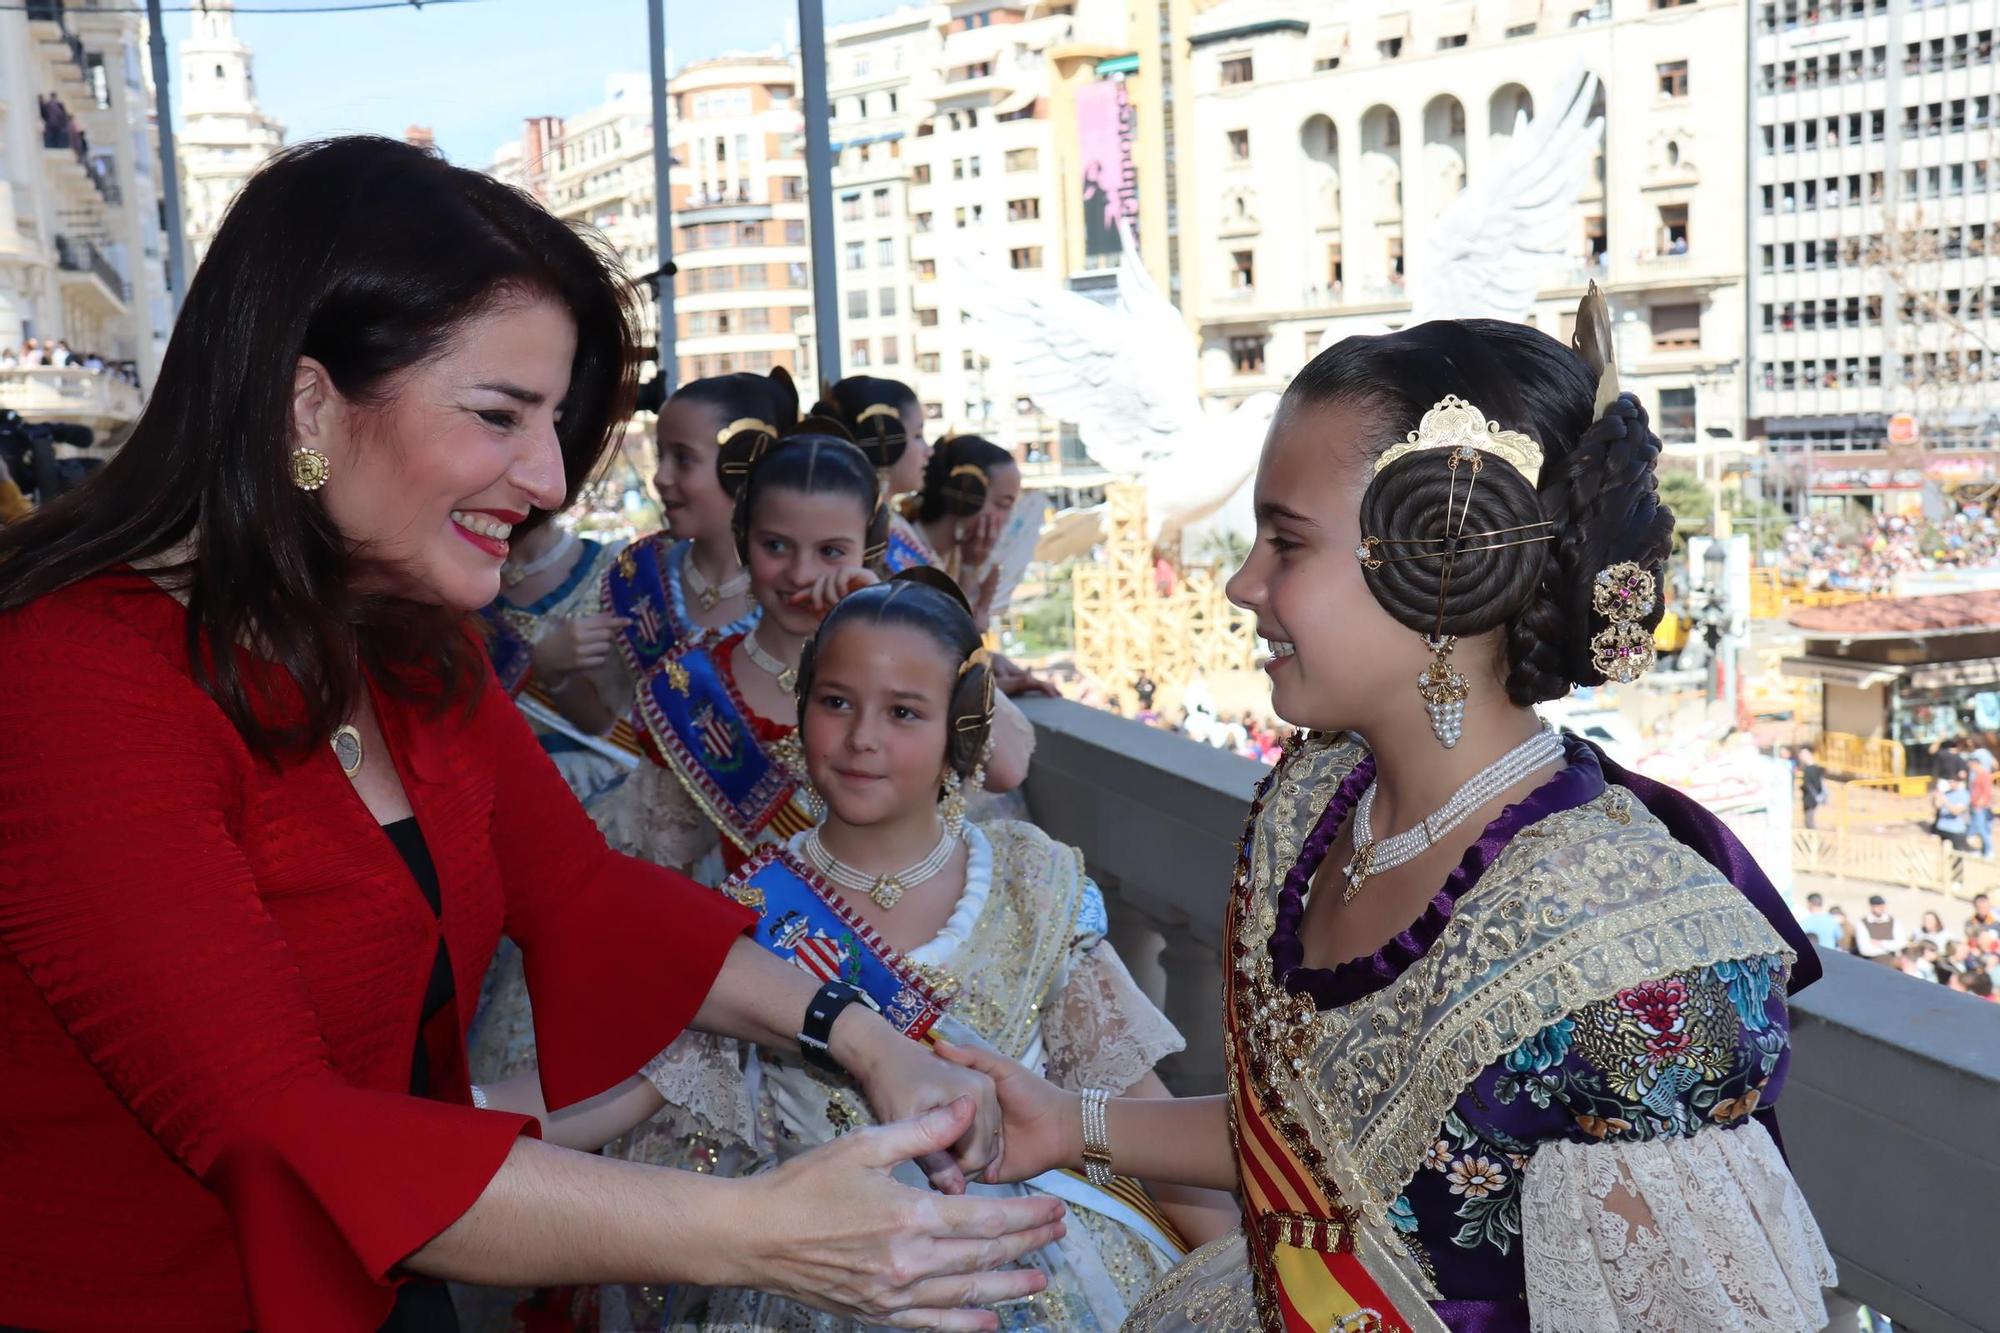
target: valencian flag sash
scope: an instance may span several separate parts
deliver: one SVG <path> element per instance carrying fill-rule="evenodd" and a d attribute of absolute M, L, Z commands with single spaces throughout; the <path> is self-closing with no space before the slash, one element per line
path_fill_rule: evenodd
<path fill-rule="evenodd" d="M 725 837 L 741 852 L 750 852 L 767 830 L 782 838 L 804 830 L 810 823 L 793 798 L 800 785 L 800 775 L 759 740 L 749 719 L 749 710 L 706 644 L 687 643 L 667 654 L 636 691 L 639 714 L 660 755 Z"/>
<path fill-rule="evenodd" d="M 757 913 L 756 943 L 822 981 L 842 981 L 857 987 L 877 1011 L 905 1036 L 921 1041 L 940 1017 L 949 997 L 940 997 L 914 967 L 891 947 L 812 871 L 784 848 L 766 847 L 721 888 L 721 892 Z"/>
<path fill-rule="evenodd" d="M 501 599 L 497 597 L 478 612 L 481 637 L 497 678 L 509 695 L 518 694 L 530 674 L 533 645 L 508 615 Z"/>
<path fill-rule="evenodd" d="M 604 573 L 603 601 L 607 609 L 628 621 L 619 635 L 619 647 L 634 675 L 642 678 L 678 645 L 695 637 L 678 617 L 667 594 L 667 544 L 663 533 L 650 538 L 627 545 Z"/>
<path fill-rule="evenodd" d="M 891 523 L 882 559 L 883 566 L 891 575 L 917 566 L 934 566 L 938 563 L 933 553 L 919 543 L 902 523 Z"/>
<path fill-rule="evenodd" d="M 1410 1291 L 1408 1282 L 1382 1262 L 1373 1274 L 1356 1252 L 1357 1243 L 1370 1249 L 1363 1217 L 1344 1203 L 1324 1170 L 1309 1169 L 1269 1105 L 1252 1051 L 1261 1038 L 1243 1023 L 1248 978 L 1241 962 L 1227 972 L 1225 1013 L 1230 1039 L 1229 1091 L 1232 1103 L 1245 1233 L 1263 1333 L 1431 1333 L 1444 1327 L 1427 1303 Z M 1235 940 L 1238 920 L 1253 890 L 1246 854 L 1230 904 L 1224 940 Z M 1400 1309 L 1384 1287 L 1406 1292 Z"/>

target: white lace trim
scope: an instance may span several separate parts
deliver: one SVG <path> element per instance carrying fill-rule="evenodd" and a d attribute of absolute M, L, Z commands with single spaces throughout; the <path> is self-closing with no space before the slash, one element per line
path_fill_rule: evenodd
<path fill-rule="evenodd" d="M 1040 1027 L 1047 1041 L 1049 1079 L 1069 1089 L 1099 1088 L 1121 1093 L 1133 1087 L 1166 1056 L 1185 1049 L 1186 1042 L 1175 1026 L 1145 995 L 1108 941 L 1100 940 L 1075 964 Z"/>
<path fill-rule="evenodd" d="M 1637 1143 L 1546 1143 L 1530 1158 L 1522 1184 L 1523 1255 L 1532 1328 L 1538 1333 L 1670 1333 L 1693 1329 L 1714 1333 L 1788 1333 L 1825 1327 L 1828 1318 L 1820 1290 L 1836 1283 L 1834 1262 L 1783 1159 L 1763 1127 L 1753 1121 L 1733 1129 L 1710 1127 L 1692 1136 Z"/>
<path fill-rule="evenodd" d="M 689 1029 L 644 1067 L 641 1074 L 663 1095 L 669 1109 L 661 1114 L 696 1121 L 694 1132 L 708 1132 L 738 1143 L 754 1143 L 756 1131 L 755 1105 L 744 1075 L 742 1049 L 735 1040 Z"/>
<path fill-rule="evenodd" d="M 642 759 L 625 782 L 594 806 L 591 812 L 612 849 L 679 871 L 698 866 L 720 840 L 719 831 L 688 795 L 679 778 L 658 763 Z"/>

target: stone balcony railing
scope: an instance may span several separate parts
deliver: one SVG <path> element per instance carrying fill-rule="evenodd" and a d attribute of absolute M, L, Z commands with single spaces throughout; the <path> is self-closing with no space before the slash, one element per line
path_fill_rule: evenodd
<path fill-rule="evenodd" d="M 2000 1199 L 2000 1141 L 1993 1129 L 2000 1103 L 2000 1008 L 1841 954 L 1823 954 L 1827 975 L 1793 1006 L 1794 1057 L 1780 1106 L 1786 1149 L 1842 1271 L 1841 1295 L 1891 1317 L 1900 1333 L 1968 1333 L 2000 1327 L 1988 1273 L 1995 1199 Z M 1182 1095 L 1216 1092 L 1222 1083 L 1220 935 L 1225 899 L 1249 796 L 1265 769 L 1256 763 L 1074 703 L 1033 699 L 1024 703 L 1040 738 L 1026 792 L 1032 815 L 1053 837 L 1080 847 L 1111 908 L 1111 938 L 1132 971 L 1187 1036 L 1188 1050 L 1162 1064 L 1165 1081 Z"/>
<path fill-rule="evenodd" d="M 97 432 L 99 446 L 105 445 L 109 434 L 137 419 L 144 401 L 138 388 L 111 374 L 77 367 L 16 366 L 0 368 L 0 408 L 9 409 L 34 422 L 71 422 L 87 425 Z"/>

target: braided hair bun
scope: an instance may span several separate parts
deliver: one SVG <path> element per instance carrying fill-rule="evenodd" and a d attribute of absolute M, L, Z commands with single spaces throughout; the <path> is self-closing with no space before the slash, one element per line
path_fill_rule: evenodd
<path fill-rule="evenodd" d="M 796 689 L 799 713 L 803 726 L 819 654 L 841 628 L 851 624 L 894 625 L 915 629 L 936 643 L 956 673 L 948 711 L 945 762 L 962 777 L 971 778 L 984 758 L 993 718 L 995 679 L 990 662 L 979 657 L 983 642 L 962 589 L 943 572 L 921 566 L 900 572 L 885 582 L 855 590 L 834 606 L 802 651 Z"/>
<path fill-rule="evenodd" d="M 1656 469 L 1661 446 L 1636 398 L 1623 394 L 1600 420 L 1592 420 L 1597 377 L 1577 353 L 1538 331 L 1501 320 L 1435 321 L 1387 335 L 1348 338 L 1314 358 L 1287 390 L 1285 407 L 1343 404 L 1369 415 L 1381 441 L 1377 455 L 1416 429 L 1424 413 L 1451 394 L 1468 401 L 1502 430 L 1519 431 L 1539 444 L 1545 456 L 1537 485 L 1499 456 L 1481 453 L 1476 478 L 1469 462 L 1440 447 L 1404 454 L 1372 477 L 1361 499 L 1360 525 L 1380 563 L 1363 571 L 1371 592 L 1393 618 L 1417 633 L 1462 636 L 1504 631 L 1506 692 L 1523 707 L 1605 680 L 1592 663 L 1591 640 L 1606 624 L 1592 609 L 1592 587 L 1601 570 L 1629 560 L 1659 579 L 1671 548 L 1673 513 L 1659 502 Z M 1664 609 L 1658 598 L 1643 626 L 1655 628 Z"/>
<path fill-rule="evenodd" d="M 908 448 L 909 436 L 901 414 L 918 403 L 914 391 L 900 381 L 870 376 L 851 376 L 826 389 L 810 416 L 823 422 L 815 428 L 825 430 L 836 422 L 838 433 L 858 444 L 873 466 L 882 469 L 892 468 Z"/>
<path fill-rule="evenodd" d="M 726 423 L 718 441 L 717 470 L 719 482 L 726 494 L 735 497 L 756 460 L 796 427 L 799 408 L 797 389 L 787 370 L 779 366 L 765 376 L 742 372 L 693 380 L 676 391 L 671 401 L 692 401 L 713 407 Z"/>
<path fill-rule="evenodd" d="M 928 524 L 946 516 L 966 519 L 982 511 L 991 492 L 994 472 L 1001 467 L 1017 465 L 1012 453 L 978 435 L 957 435 L 937 443 L 927 464 L 914 515 L 917 520 Z"/>

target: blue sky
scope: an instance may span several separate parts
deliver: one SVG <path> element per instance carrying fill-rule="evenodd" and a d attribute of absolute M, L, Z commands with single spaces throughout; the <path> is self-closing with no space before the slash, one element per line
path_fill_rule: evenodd
<path fill-rule="evenodd" d="M 646 0 L 475 0 L 407 9 L 336 14 L 238 12 L 237 31 L 253 48 L 261 101 L 285 123 L 288 141 L 347 131 L 372 131 L 400 137 L 410 123 L 431 126 L 444 153 L 464 166 L 483 167 L 498 144 L 517 136 L 520 122 L 527 115 L 577 113 L 601 100 L 606 74 L 648 68 Z M 796 25 L 796 6 L 781 0 L 666 0 L 667 43 L 675 66 L 730 51 L 767 49 L 787 40 Z M 824 0 L 829 24 L 891 11 L 898 0 Z M 166 26 L 178 84 L 177 44 L 192 28 L 187 14 L 167 14 Z M 329 0 L 237 0 L 244 10 L 282 10 Z"/>

